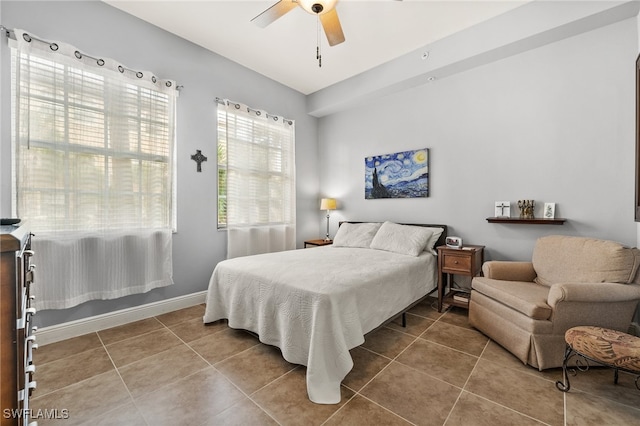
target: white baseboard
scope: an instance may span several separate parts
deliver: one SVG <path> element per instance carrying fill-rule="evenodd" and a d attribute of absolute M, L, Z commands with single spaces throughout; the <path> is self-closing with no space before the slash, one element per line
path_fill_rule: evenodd
<path fill-rule="evenodd" d="M 204 303 L 206 298 L 206 291 L 203 291 L 183 296 L 107 313 L 38 329 L 37 334 L 37 341 L 40 346 L 91 333 L 170 312 Z"/>

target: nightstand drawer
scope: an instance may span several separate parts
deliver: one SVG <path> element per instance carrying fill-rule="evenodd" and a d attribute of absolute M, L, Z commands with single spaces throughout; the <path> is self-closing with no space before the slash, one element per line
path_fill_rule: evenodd
<path fill-rule="evenodd" d="M 459 256 L 448 253 L 444 253 L 442 261 L 443 261 L 443 270 L 447 270 L 464 272 L 468 273 L 471 269 L 471 257 L 467 255 L 465 256 Z"/>

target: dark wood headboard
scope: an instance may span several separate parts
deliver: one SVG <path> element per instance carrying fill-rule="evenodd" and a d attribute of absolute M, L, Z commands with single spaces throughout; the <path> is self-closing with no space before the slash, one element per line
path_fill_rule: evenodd
<path fill-rule="evenodd" d="M 445 245 L 445 239 L 447 236 L 447 225 L 435 224 L 417 224 L 403 223 L 399 223 L 402 225 L 406 225 L 426 227 L 435 227 L 442 228 L 443 232 L 440 236 L 435 245 L 434 248 L 441 245 Z M 343 223 L 367 223 L 369 222 L 355 221 L 339 221 L 339 227 Z"/>

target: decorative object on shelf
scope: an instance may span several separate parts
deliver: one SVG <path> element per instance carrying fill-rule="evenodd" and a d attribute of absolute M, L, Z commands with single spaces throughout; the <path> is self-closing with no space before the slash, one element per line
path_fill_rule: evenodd
<path fill-rule="evenodd" d="M 510 202 L 508 201 L 502 201 L 498 202 L 495 202 L 495 217 L 510 217 Z"/>
<path fill-rule="evenodd" d="M 543 214 L 544 218 L 551 219 L 555 218 L 555 203 L 545 203 L 544 206 Z"/>
<path fill-rule="evenodd" d="M 428 197 L 429 189 L 429 148 L 415 150 L 369 157 L 365 158 L 365 199 L 396 198 L 419 198 Z"/>
<path fill-rule="evenodd" d="M 207 161 L 207 157 L 202 154 L 200 150 L 196 150 L 196 154 L 192 155 L 191 154 L 191 159 L 197 162 L 197 172 L 201 172 L 202 171 L 201 167 L 201 163 L 205 161 Z"/>
<path fill-rule="evenodd" d="M 337 203 L 335 199 L 331 198 L 322 198 L 321 201 L 320 209 L 322 210 L 326 210 L 327 227 L 325 241 L 328 241 L 327 242 L 331 240 L 329 236 L 329 228 L 330 210 L 336 210 L 337 206 Z"/>
<path fill-rule="evenodd" d="M 534 217 L 534 213 L 535 201 L 533 200 L 518 200 L 518 206 L 520 210 L 520 218 L 523 219 L 533 219 Z"/>

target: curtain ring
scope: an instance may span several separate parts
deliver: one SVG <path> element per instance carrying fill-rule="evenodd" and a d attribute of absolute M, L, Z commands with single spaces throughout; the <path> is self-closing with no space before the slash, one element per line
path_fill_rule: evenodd
<path fill-rule="evenodd" d="M 236 109 L 240 109 L 240 105 L 238 104 L 234 104 L 234 105 Z"/>
<path fill-rule="evenodd" d="M 156 83 L 157 81 L 156 77 L 154 76 L 152 76 L 151 79 L 153 83 Z"/>
<path fill-rule="evenodd" d="M 81 54 L 82 53 L 76 50 L 74 53 L 75 57 L 78 59 L 82 59 L 83 55 Z"/>
<path fill-rule="evenodd" d="M 170 81 L 168 81 L 165 83 L 166 87 L 170 87 L 172 86 L 172 82 Z"/>
<path fill-rule="evenodd" d="M 136 73 L 136 75 L 138 78 L 142 78 L 143 77 L 143 73 L 139 71 Z"/>
<path fill-rule="evenodd" d="M 23 33 L 23 39 L 27 42 L 31 42 L 32 40 L 32 39 L 27 33 Z"/>
<path fill-rule="evenodd" d="M 105 62 L 103 59 L 99 59 L 98 58 L 97 63 L 99 66 L 104 66 Z"/>
<path fill-rule="evenodd" d="M 121 73 L 124 73 L 125 70 L 123 66 L 119 65 L 118 67 L 118 71 Z"/>
<path fill-rule="evenodd" d="M 59 48 L 58 44 L 54 43 L 51 43 L 50 45 L 50 49 L 53 51 L 57 51 Z"/>

